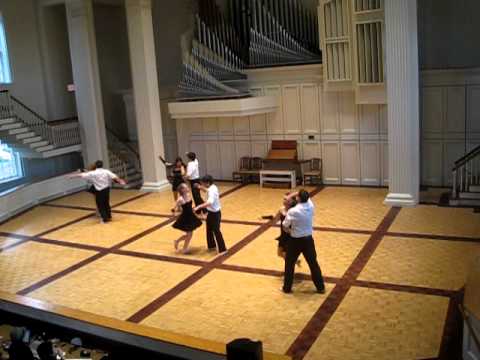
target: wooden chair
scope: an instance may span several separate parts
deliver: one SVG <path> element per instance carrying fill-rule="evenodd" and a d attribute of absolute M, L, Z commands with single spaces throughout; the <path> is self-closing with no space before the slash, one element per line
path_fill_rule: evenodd
<path fill-rule="evenodd" d="M 260 182 L 260 170 L 264 169 L 263 168 L 263 159 L 259 157 L 253 157 L 251 160 L 252 167 L 251 174 L 251 178 L 253 181 L 257 181 Z"/>
<path fill-rule="evenodd" d="M 321 184 L 322 182 L 322 159 L 318 158 L 312 158 L 310 161 L 310 170 L 303 173 L 303 184 L 306 185 L 306 182 L 308 178 L 310 184 Z"/>
<path fill-rule="evenodd" d="M 249 157 L 241 157 L 240 160 L 239 170 L 232 173 L 232 177 L 233 181 L 240 181 L 244 183 L 248 181 L 251 175 L 251 158 Z"/>

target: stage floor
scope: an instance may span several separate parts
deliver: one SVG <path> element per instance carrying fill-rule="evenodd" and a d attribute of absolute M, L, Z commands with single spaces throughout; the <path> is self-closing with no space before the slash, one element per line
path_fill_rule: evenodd
<path fill-rule="evenodd" d="M 101 225 L 95 215 L 93 197 L 84 191 L 40 206 L 0 225 L 0 290 L 96 314 L 146 325 L 173 332 L 225 343 L 237 337 L 246 337 L 263 340 L 265 350 L 302 359 L 427 359 L 445 355 L 451 333 L 457 295 L 465 282 L 468 266 L 475 257 L 480 255 L 480 216 L 469 209 L 444 208 L 430 205 L 399 209 L 382 205 L 387 189 L 343 187 L 310 187 L 316 207 L 315 222 L 315 238 L 319 261 L 327 282 L 327 294 L 315 294 L 306 264 L 299 268 L 293 295 L 281 293 L 283 260 L 276 256 L 278 225 L 262 219 L 262 215 L 273 215 L 280 207 L 285 189 L 261 188 L 257 185 L 240 186 L 232 183 L 222 183 L 223 231 L 229 251 L 221 256 L 206 251 L 204 226 L 194 233 L 191 255 L 179 255 L 174 252 L 173 241 L 183 234 L 171 227 L 172 192 L 144 194 L 137 191 L 112 191 L 113 222 Z"/>

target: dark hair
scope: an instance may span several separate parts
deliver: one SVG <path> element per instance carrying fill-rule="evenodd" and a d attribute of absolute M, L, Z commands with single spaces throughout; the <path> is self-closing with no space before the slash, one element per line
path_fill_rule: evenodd
<path fill-rule="evenodd" d="M 201 182 L 204 183 L 205 183 L 209 185 L 213 184 L 214 181 L 212 176 L 210 175 L 206 175 L 202 177 Z"/>
<path fill-rule="evenodd" d="M 95 163 L 95 168 L 103 168 L 103 161 L 99 160 L 98 159 Z"/>
<path fill-rule="evenodd" d="M 184 168 L 186 166 L 181 157 L 177 157 L 175 160 L 174 165 L 176 166 L 179 161 Z"/>
<path fill-rule="evenodd" d="M 38 355 L 41 360 L 52 360 L 56 358 L 55 353 L 53 348 L 53 344 L 49 341 L 45 341 L 38 346 L 37 351 Z"/>
<path fill-rule="evenodd" d="M 302 189 L 298 192 L 298 196 L 299 198 L 301 203 L 303 203 L 307 202 L 309 198 L 309 194 L 306 190 Z"/>
<path fill-rule="evenodd" d="M 192 161 L 196 159 L 196 154 L 193 152 L 188 152 L 187 155 L 188 159 L 190 159 Z"/>

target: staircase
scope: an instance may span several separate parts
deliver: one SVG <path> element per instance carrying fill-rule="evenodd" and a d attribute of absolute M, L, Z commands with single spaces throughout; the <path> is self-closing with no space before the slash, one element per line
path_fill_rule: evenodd
<path fill-rule="evenodd" d="M 449 202 L 451 206 L 463 206 L 480 207 L 480 145 L 455 162 L 453 170 L 453 180 L 452 193 Z"/>
<path fill-rule="evenodd" d="M 9 145 L 14 151 L 19 152 L 22 157 L 31 158 L 48 158 L 68 153 L 81 151 L 81 143 L 78 120 L 74 119 L 66 121 L 56 122 L 48 122 L 38 114 L 29 108 L 19 100 L 10 94 L 8 90 L 0 91 L 0 137 L 3 142 Z"/>
<path fill-rule="evenodd" d="M 107 128 L 107 134 L 110 169 L 116 174 L 127 181 L 127 185 L 121 187 L 126 189 L 140 188 L 143 183 L 143 179 L 142 175 L 139 155 L 137 150 L 130 144 L 122 141 L 112 130 Z M 115 187 L 119 185 L 114 185 Z"/>

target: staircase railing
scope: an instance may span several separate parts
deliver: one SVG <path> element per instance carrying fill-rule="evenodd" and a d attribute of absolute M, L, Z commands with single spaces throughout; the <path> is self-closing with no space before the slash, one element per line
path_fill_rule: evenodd
<path fill-rule="evenodd" d="M 136 149 L 135 149 L 130 145 L 121 140 L 117 134 L 111 129 L 107 127 L 107 139 L 109 146 L 109 150 L 116 155 L 116 157 L 129 163 L 133 165 L 138 172 L 141 172 L 141 166 L 140 157 Z"/>
<path fill-rule="evenodd" d="M 72 119 L 68 121 L 57 124 L 51 124 L 40 115 L 31 109 L 18 99 L 10 94 L 8 90 L 0 91 L 0 118 L 15 117 L 36 134 L 40 136 L 56 148 L 80 144 L 81 142 L 78 119 Z"/>
<path fill-rule="evenodd" d="M 480 185 L 480 145 L 472 150 L 461 158 L 455 162 L 454 166 L 452 170 L 453 175 L 452 196 L 455 200 L 457 198 L 459 192 L 468 192 L 471 186 Z"/>

